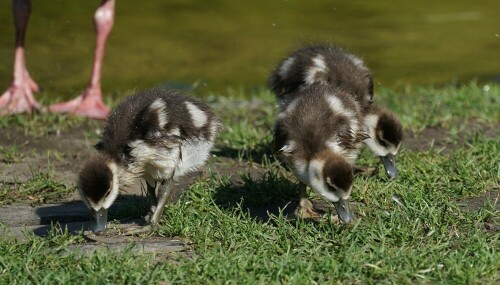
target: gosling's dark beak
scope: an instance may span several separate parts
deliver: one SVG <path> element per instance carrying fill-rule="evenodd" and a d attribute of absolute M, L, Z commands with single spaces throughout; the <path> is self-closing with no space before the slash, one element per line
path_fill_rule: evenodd
<path fill-rule="evenodd" d="M 380 157 L 382 162 L 383 162 L 387 175 L 392 179 L 396 178 L 398 174 L 398 172 L 396 167 L 396 163 L 395 156 L 392 154 L 390 153 L 385 156 L 382 156 Z"/>
<path fill-rule="evenodd" d="M 336 202 L 334 202 L 334 205 L 336 209 L 338 215 L 341 221 L 345 223 L 349 223 L 353 221 L 354 217 L 351 211 L 349 201 L 348 199 L 340 199 Z"/>
<path fill-rule="evenodd" d="M 107 219 L 107 209 L 101 208 L 100 210 L 96 211 L 94 209 L 93 213 L 96 221 L 96 224 L 93 231 L 94 231 L 94 233 L 102 232 L 106 229 Z"/>

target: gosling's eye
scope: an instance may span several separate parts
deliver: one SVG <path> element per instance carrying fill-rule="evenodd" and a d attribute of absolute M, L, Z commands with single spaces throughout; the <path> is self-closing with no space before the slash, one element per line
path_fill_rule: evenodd
<path fill-rule="evenodd" d="M 377 134 L 377 139 L 381 146 L 382 145 L 383 147 L 387 147 L 388 145 L 388 143 L 382 138 L 382 134 L 380 132 L 378 133 Z"/>
<path fill-rule="evenodd" d="M 336 187 L 335 188 L 328 177 L 327 182 L 327 184 L 326 182 L 328 190 L 333 192 L 337 192 L 337 188 Z"/>

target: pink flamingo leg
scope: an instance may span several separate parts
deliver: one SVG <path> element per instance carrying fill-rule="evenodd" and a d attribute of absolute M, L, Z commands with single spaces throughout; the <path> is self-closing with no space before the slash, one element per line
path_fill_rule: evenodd
<path fill-rule="evenodd" d="M 26 30 L 31 8 L 31 4 L 30 0 L 13 0 L 13 11 L 16 36 L 16 45 L 14 63 L 13 79 L 10 86 L 7 91 L 0 96 L 0 115 L 7 115 L 25 112 L 31 112 L 35 109 L 39 109 L 40 105 L 33 96 L 33 92 L 37 92 L 39 88 L 37 84 L 33 81 L 28 72 L 26 67 L 24 51 L 24 41 Z"/>
<path fill-rule="evenodd" d="M 67 112 L 76 115 L 97 119 L 105 119 L 109 112 L 109 108 L 104 104 L 102 94 L 100 83 L 101 73 L 101 68 L 104 56 L 105 44 L 108 37 L 112 29 L 114 18 L 114 14 L 115 0 L 102 0 L 100 7 L 97 10 L 95 14 L 94 21 L 96 32 L 96 47 L 94 57 L 94 61 L 90 81 L 86 89 L 82 94 L 70 101 L 52 105 L 48 108 L 52 112 Z"/>

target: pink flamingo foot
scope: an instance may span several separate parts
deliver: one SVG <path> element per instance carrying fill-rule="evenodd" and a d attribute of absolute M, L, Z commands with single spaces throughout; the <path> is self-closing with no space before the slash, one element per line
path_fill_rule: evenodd
<path fill-rule="evenodd" d="M 54 112 L 69 113 L 74 115 L 86 117 L 94 119 L 105 119 L 109 113 L 109 108 L 104 104 L 100 88 L 87 88 L 83 93 L 74 99 L 67 102 L 60 103 L 49 106 L 49 111 Z"/>
<path fill-rule="evenodd" d="M 7 91 L 0 96 L 0 116 L 8 115 L 25 112 L 31 113 L 33 111 L 40 108 L 40 104 L 36 100 L 33 95 L 33 93 L 39 90 L 38 86 L 32 79 L 26 69 L 24 69 L 21 75 L 17 76 L 17 74 L 15 74 L 13 82 Z"/>
<path fill-rule="evenodd" d="M 32 79 L 27 70 L 25 61 L 24 46 L 24 38 L 31 7 L 29 0 L 12 1 L 13 7 L 14 20 L 16 35 L 16 46 L 14 59 L 13 78 L 12 82 L 8 90 L 0 96 L 0 116 L 26 112 L 30 113 L 34 110 L 40 108 L 40 104 L 34 98 L 33 93 L 38 91 L 38 86 Z"/>
<path fill-rule="evenodd" d="M 115 0 L 102 0 L 101 4 L 95 13 L 94 20 L 97 33 L 96 40 L 96 47 L 94 55 L 94 63 L 92 69 L 91 78 L 87 89 L 78 97 L 68 102 L 56 104 L 49 107 L 50 112 L 63 112 L 95 119 L 105 119 L 109 113 L 109 108 L 104 104 L 102 94 L 100 87 L 101 68 L 104 56 L 105 42 L 112 28 L 114 20 L 114 10 Z"/>

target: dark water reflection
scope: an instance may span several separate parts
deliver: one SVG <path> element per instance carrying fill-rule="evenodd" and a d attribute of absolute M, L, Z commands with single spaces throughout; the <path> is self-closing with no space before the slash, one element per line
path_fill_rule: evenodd
<path fill-rule="evenodd" d="M 500 0 L 454 1 L 411 1 L 382 0 L 378 1 L 276 0 L 235 1 L 227 0 L 149 0 L 145 1 L 117 0 L 116 22 L 108 46 L 103 73 L 103 87 L 106 92 L 124 91 L 172 81 L 179 86 L 196 86 L 199 93 L 224 91 L 227 86 L 251 88 L 264 85 L 271 69 L 286 53 L 303 44 L 321 42 L 336 43 L 362 56 L 373 70 L 377 83 L 395 88 L 410 84 L 438 84 L 453 81 L 466 81 L 476 78 L 492 81 L 500 72 Z M 69 97 L 84 87 L 90 71 L 94 42 L 92 16 L 99 1 L 79 0 L 54 0 L 50 1 L 34 1 L 27 35 L 28 67 L 35 80 L 48 91 Z M 0 0 L 0 89 L 4 90 L 10 81 L 13 51 L 13 30 L 10 0 Z"/>

